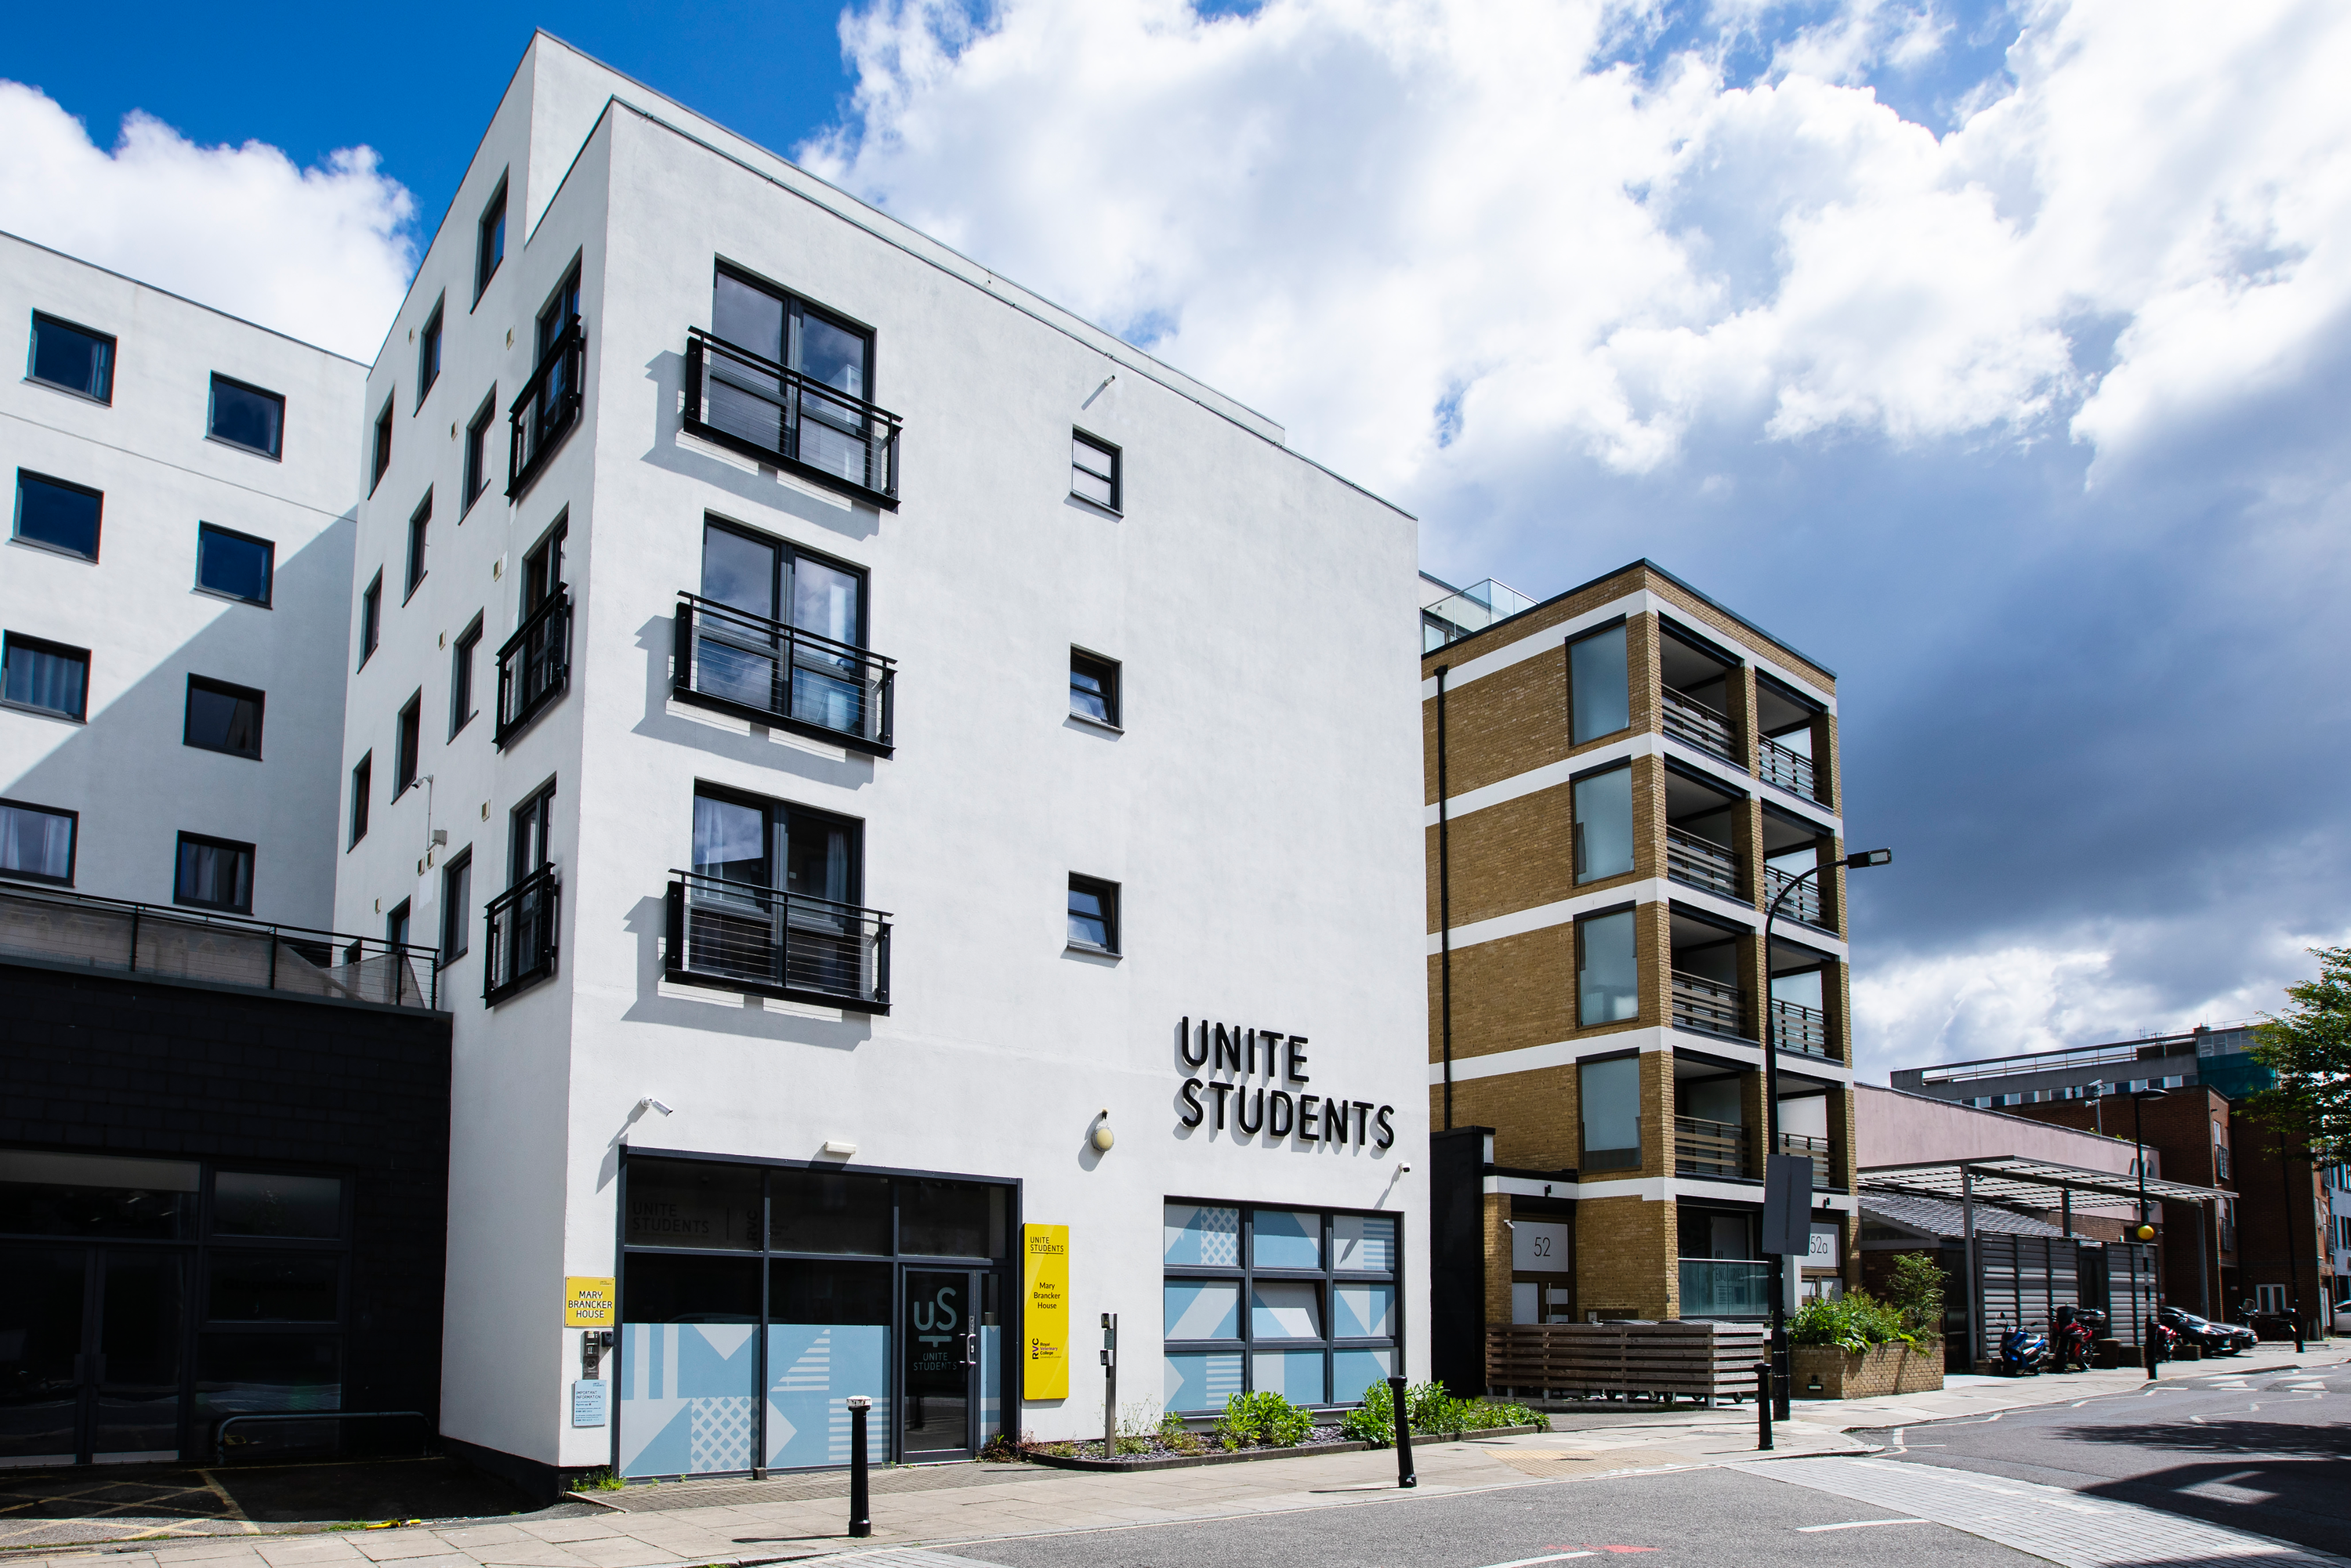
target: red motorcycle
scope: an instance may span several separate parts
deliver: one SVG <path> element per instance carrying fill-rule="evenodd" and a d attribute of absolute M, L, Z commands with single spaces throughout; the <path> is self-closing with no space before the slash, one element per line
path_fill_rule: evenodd
<path fill-rule="evenodd" d="M 2108 1322 L 2104 1312 L 2073 1306 L 2061 1306 L 2057 1309 L 2054 1338 L 2054 1371 L 2060 1373 L 2090 1369 L 2090 1354 L 2096 1339 L 2104 1335 Z"/>

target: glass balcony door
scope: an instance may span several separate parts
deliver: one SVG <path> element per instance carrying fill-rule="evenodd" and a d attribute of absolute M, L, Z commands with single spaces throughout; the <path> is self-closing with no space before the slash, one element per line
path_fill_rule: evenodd
<path fill-rule="evenodd" d="M 713 361 L 707 395 L 710 424 L 861 485 L 869 482 L 869 421 L 862 404 L 872 396 L 871 338 L 809 307 L 803 302 L 721 269 L 715 278 L 711 334 L 758 359 L 798 373 L 791 382 L 732 356 L 720 356 Z"/>
<path fill-rule="evenodd" d="M 867 692 L 862 663 L 854 651 L 864 647 L 863 573 L 714 522 L 705 526 L 701 597 L 742 614 L 705 612 L 698 625 L 696 655 L 702 690 L 752 707 L 848 734 L 864 734 Z"/>
<path fill-rule="evenodd" d="M 862 914 L 855 908 L 861 890 L 861 832 L 854 823 L 770 800 L 704 792 L 695 798 L 694 871 L 697 877 L 719 880 L 692 884 L 697 919 L 693 925 L 693 967 L 703 972 L 755 979 L 780 975 L 783 983 L 837 994 L 853 991 L 862 983 L 863 952 Z"/>

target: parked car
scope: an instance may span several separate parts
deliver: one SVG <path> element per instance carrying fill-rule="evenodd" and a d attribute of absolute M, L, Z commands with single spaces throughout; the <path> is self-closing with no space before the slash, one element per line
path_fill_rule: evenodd
<path fill-rule="evenodd" d="M 2351 1334 L 2351 1297 L 2336 1304 L 2332 1320 L 2332 1333 L 2338 1334 Z"/>
<path fill-rule="evenodd" d="M 2254 1347 L 2258 1338 L 2252 1329 L 2232 1323 L 2216 1322 L 2167 1305 L 2158 1309 L 2157 1321 L 2175 1331 L 2185 1342 L 2198 1344 L 2208 1356 L 2231 1354 Z"/>

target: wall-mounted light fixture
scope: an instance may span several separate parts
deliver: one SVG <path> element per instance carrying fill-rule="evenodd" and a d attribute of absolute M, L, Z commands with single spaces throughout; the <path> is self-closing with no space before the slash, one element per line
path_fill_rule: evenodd
<path fill-rule="evenodd" d="M 648 1110 L 655 1111 L 665 1116 L 673 1114 L 673 1108 L 657 1098 L 648 1095 L 642 1098 L 636 1104 L 636 1112 L 640 1114 Z"/>
<path fill-rule="evenodd" d="M 1114 1145 L 1114 1134 L 1107 1121 L 1110 1112 L 1105 1108 L 1098 1113 L 1096 1124 L 1091 1135 L 1091 1142 L 1097 1151 L 1108 1152 Z"/>
<path fill-rule="evenodd" d="M 821 1145 L 820 1152 L 824 1155 L 843 1158 L 852 1157 L 856 1153 L 858 1146 L 854 1142 L 841 1140 L 827 1140 Z"/>

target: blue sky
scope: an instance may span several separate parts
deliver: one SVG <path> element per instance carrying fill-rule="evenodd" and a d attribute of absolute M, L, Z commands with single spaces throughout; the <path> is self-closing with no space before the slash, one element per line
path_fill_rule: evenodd
<path fill-rule="evenodd" d="M 1538 598 L 1648 555 L 1841 672 L 1850 836 L 1896 850 L 1896 866 L 1856 880 L 1855 986 L 1865 1069 L 2104 1040 L 2254 1014 L 2314 967 L 2303 949 L 2351 937 L 2342 779 L 2351 768 L 2350 448 L 2341 436 L 2351 350 L 2351 11 L 2320 0 L 1269 0 L 1195 10 L 1180 0 L 872 0 L 871 5 L 410 10 L 392 36 L 334 13 L 241 12 L 235 41 L 183 10 L 37 14 L 0 44 L 0 75 L 47 96 L 0 89 L 0 139 L 35 152 L 0 164 L 0 225 L 367 356 L 535 21 L 1284 421 L 1294 444 L 1421 515 L 1426 566 L 1456 582 L 1492 574 Z M 171 127 L 115 139 L 131 109 Z"/>

